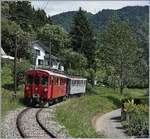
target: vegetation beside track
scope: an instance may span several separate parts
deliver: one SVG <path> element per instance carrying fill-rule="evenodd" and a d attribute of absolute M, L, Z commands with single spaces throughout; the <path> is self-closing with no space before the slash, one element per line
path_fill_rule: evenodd
<path fill-rule="evenodd" d="M 67 102 L 66 103 L 62 105 L 57 107 L 56 111 L 56 115 L 55 120 L 56 120 L 65 126 L 69 132 L 70 135 L 74 137 L 91 137 L 89 138 L 96 137 L 101 137 L 104 135 L 97 135 L 92 125 L 91 121 L 92 117 L 99 113 L 101 115 L 117 108 L 121 106 L 121 100 L 125 98 L 127 97 L 125 96 L 134 97 L 136 96 L 139 97 L 143 96 L 145 90 L 139 89 L 127 89 L 123 90 L 125 91 L 124 95 L 120 95 L 118 92 L 114 92 L 111 88 L 99 87 L 94 87 L 92 90 L 95 95 L 86 95 L 79 98 L 74 98 L 67 100 Z"/>
<path fill-rule="evenodd" d="M 9 62 L 5 62 L 2 66 L 1 75 L 1 111 L 2 117 L 6 115 L 8 111 L 13 110 L 17 108 L 23 107 L 24 106 L 23 103 L 23 85 L 20 85 L 17 90 L 17 98 L 12 99 L 14 98 L 12 97 L 13 91 L 13 81 L 12 70 L 11 72 L 13 61 L 7 61 Z"/>

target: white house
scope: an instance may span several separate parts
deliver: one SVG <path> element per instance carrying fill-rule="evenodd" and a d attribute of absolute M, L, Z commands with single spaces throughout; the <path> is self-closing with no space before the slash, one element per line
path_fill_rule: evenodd
<path fill-rule="evenodd" d="M 50 59 L 49 50 L 44 44 L 39 41 L 33 41 L 32 44 L 33 52 L 35 55 L 36 56 L 35 63 L 34 67 L 37 68 L 50 68 L 50 61 L 49 63 Z M 54 69 L 64 71 L 64 68 L 61 63 L 61 60 L 57 57 L 53 55 L 51 55 L 51 69 Z"/>
<path fill-rule="evenodd" d="M 7 59 L 14 60 L 14 57 L 7 55 L 2 48 L 1 46 L 0 49 L 1 58 Z"/>

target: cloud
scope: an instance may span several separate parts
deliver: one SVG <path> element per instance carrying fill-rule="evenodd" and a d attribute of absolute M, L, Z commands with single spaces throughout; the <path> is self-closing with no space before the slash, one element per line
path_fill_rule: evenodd
<path fill-rule="evenodd" d="M 75 11 L 79 9 L 79 7 L 81 7 L 85 10 L 94 14 L 102 10 L 103 9 L 119 9 L 126 6 L 140 6 L 149 5 L 149 1 L 31 1 L 32 6 L 36 9 L 40 8 L 45 10 L 46 14 L 51 16 L 54 15 L 64 12 L 71 11 Z"/>

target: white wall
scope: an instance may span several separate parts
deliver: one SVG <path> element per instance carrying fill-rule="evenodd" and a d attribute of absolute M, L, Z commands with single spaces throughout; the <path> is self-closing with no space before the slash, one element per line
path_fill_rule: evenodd
<path fill-rule="evenodd" d="M 33 43 L 33 48 L 39 50 L 40 50 L 40 56 L 37 56 L 36 61 L 36 65 L 38 65 L 38 59 L 44 60 L 45 53 L 44 49 L 39 46 L 39 45 L 35 43 L 34 45 Z"/>

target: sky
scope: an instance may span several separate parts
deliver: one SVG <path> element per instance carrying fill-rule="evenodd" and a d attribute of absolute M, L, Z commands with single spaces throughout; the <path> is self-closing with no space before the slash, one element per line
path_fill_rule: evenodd
<path fill-rule="evenodd" d="M 77 11 L 79 8 L 80 7 L 88 12 L 90 12 L 94 14 L 102 10 L 103 9 L 119 9 L 126 6 L 142 6 L 149 5 L 149 4 L 148 0 L 142 1 L 143 0 L 137 1 L 85 1 L 87 0 L 79 1 L 64 1 L 66 0 L 60 1 L 52 0 L 48 1 L 44 1 L 36 0 L 38 1 L 33 1 L 31 2 L 32 6 L 34 6 L 35 9 L 39 9 L 37 8 L 44 9 L 46 13 L 46 14 L 52 16 L 63 12 L 72 11 Z"/>

